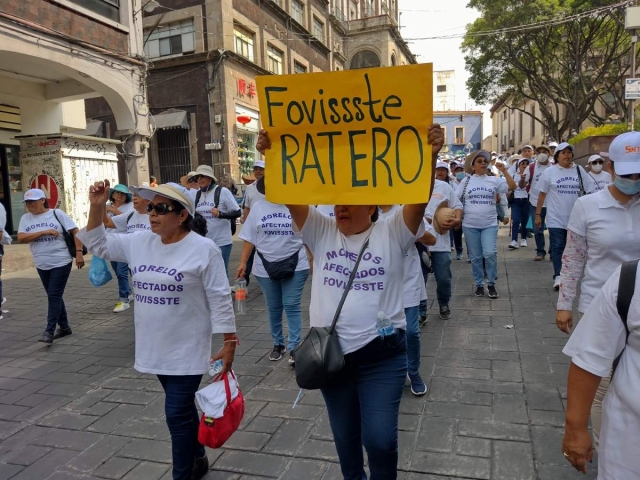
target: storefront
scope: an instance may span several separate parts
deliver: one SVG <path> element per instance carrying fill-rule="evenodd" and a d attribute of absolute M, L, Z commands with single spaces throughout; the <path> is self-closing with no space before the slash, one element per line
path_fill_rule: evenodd
<path fill-rule="evenodd" d="M 244 176 L 251 175 L 255 160 L 259 159 L 259 154 L 256 149 L 256 145 L 259 131 L 259 115 L 257 111 L 236 105 L 235 109 L 236 113 L 237 151 L 237 161 L 239 166 L 240 176 Z"/>

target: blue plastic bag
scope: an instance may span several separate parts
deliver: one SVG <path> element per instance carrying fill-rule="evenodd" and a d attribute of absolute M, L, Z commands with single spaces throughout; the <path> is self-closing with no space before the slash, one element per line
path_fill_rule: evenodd
<path fill-rule="evenodd" d="M 106 261 L 102 258 L 95 256 L 93 256 L 91 264 L 89 271 L 89 278 L 91 282 L 95 287 L 99 287 L 104 285 L 108 283 L 113 278 Z"/>

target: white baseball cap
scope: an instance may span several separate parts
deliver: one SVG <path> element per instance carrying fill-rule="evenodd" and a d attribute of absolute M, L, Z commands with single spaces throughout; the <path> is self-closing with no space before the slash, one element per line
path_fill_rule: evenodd
<path fill-rule="evenodd" d="M 558 147 L 558 143 L 556 142 L 549 142 L 548 144 L 549 148 L 556 148 Z"/>
<path fill-rule="evenodd" d="M 257 168 L 256 167 L 265 169 L 265 162 L 261 160 L 258 160 L 254 162 L 253 168 Z"/>
<path fill-rule="evenodd" d="M 609 157 L 614 163 L 614 170 L 617 175 L 627 175 L 640 173 L 640 132 L 633 131 L 619 135 L 614 139 L 609 148 Z"/>
<path fill-rule="evenodd" d="M 40 189 L 31 189 L 27 191 L 26 190 L 22 203 L 25 203 L 27 201 L 32 201 L 36 200 L 45 199 L 46 197 L 45 193 Z"/>
<path fill-rule="evenodd" d="M 440 168 L 444 168 L 448 170 L 449 170 L 450 167 L 447 163 L 442 161 L 438 161 L 436 164 L 436 169 Z"/>
<path fill-rule="evenodd" d="M 601 155 L 591 155 L 588 160 L 588 162 L 589 164 L 597 160 L 604 160 Z"/>

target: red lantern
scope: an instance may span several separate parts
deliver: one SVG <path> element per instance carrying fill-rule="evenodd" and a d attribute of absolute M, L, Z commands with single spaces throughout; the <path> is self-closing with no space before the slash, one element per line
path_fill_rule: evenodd
<path fill-rule="evenodd" d="M 241 115 L 237 116 L 237 121 L 243 125 L 245 125 L 251 122 L 251 117 L 247 115 Z"/>

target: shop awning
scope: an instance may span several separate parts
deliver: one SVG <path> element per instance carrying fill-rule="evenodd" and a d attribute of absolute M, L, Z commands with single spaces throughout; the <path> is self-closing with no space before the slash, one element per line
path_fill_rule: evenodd
<path fill-rule="evenodd" d="M 187 112 L 182 110 L 177 110 L 173 109 L 154 115 L 156 129 L 181 128 L 185 129 L 189 129 L 189 126 L 187 116 Z"/>
<path fill-rule="evenodd" d="M 104 127 L 103 129 L 104 121 L 90 121 L 86 123 L 86 129 L 78 132 L 72 132 L 76 135 L 87 136 L 94 136 L 99 137 L 104 136 Z"/>

